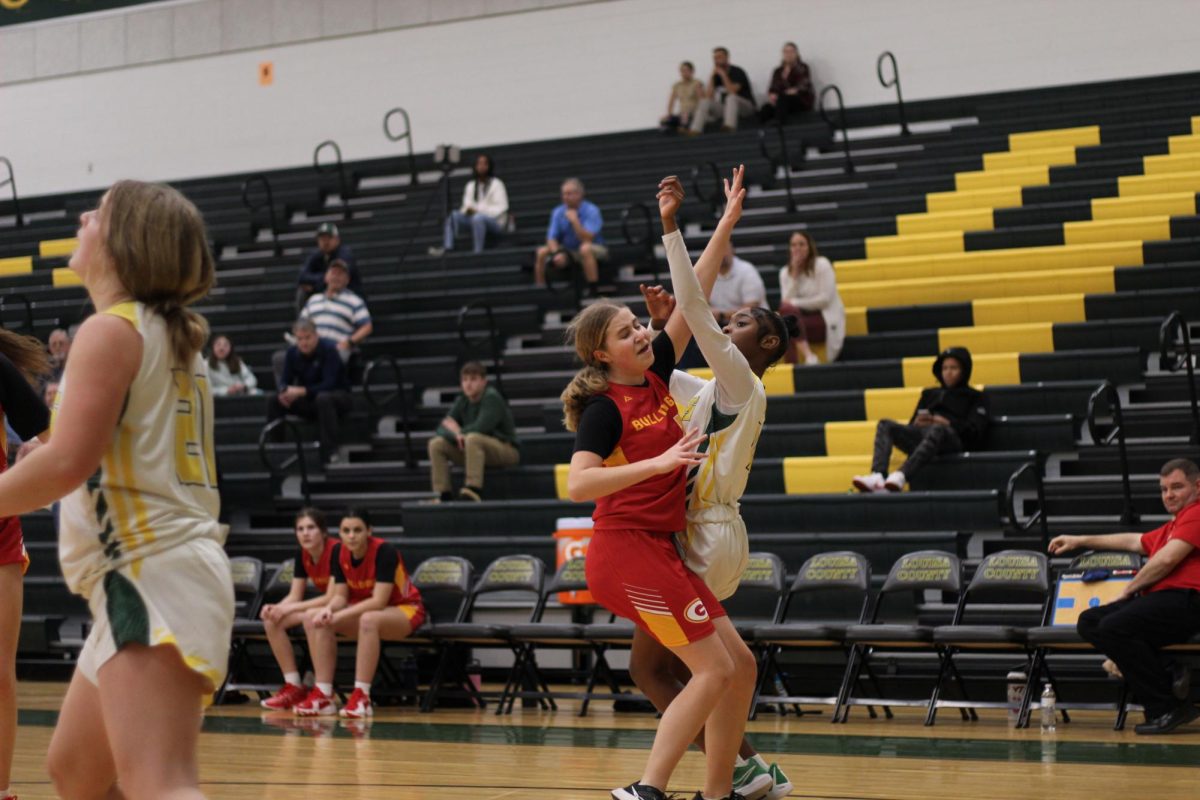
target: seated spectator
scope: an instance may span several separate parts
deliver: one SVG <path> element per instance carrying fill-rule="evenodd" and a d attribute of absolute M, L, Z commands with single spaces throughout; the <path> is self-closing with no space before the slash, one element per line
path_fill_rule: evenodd
<path fill-rule="evenodd" d="M 915 474 L 938 454 L 959 452 L 982 445 L 990 422 L 987 399 L 984 393 L 968 385 L 972 369 L 971 355 L 965 347 L 949 347 L 940 354 L 933 364 L 933 373 L 940 383 L 940 387 L 924 389 L 918 401 L 915 412 L 907 425 L 888 419 L 880 420 L 877 427 L 871 474 L 853 478 L 854 487 L 863 492 L 902 491 Z M 910 455 L 901 467 L 884 478 L 891 456 L 893 445 Z"/>
<path fill-rule="evenodd" d="M 348 265 L 339 258 L 330 263 L 325 275 L 323 292 L 310 296 L 299 317 L 311 320 L 316 327 L 319 336 L 335 343 L 343 361 L 348 363 L 356 346 L 371 335 L 373 327 L 369 311 L 363 299 L 348 286 L 350 275 Z"/>
<path fill-rule="evenodd" d="M 351 410 L 352 405 L 345 365 L 336 344 L 331 341 L 319 338 L 315 325 L 310 319 L 300 319 L 292 329 L 297 342 L 286 350 L 277 392 L 267 396 L 267 417 L 269 422 L 290 414 L 317 421 L 322 459 L 328 463 L 338 461 L 339 431 L 339 419 Z"/>
<path fill-rule="evenodd" d="M 457 398 L 428 445 L 433 490 L 443 502 L 453 500 L 450 470 L 450 462 L 466 467 L 465 483 L 457 495 L 460 499 L 478 502 L 483 498 L 485 466 L 515 466 L 520 460 L 512 413 L 504 397 L 488 383 L 486 371 L 482 363 L 471 361 L 464 364 L 460 371 L 461 395 Z"/>
<path fill-rule="evenodd" d="M 700 99 L 689 130 L 693 135 L 702 133 L 705 125 L 710 121 L 722 120 L 722 131 L 736 131 L 740 118 L 754 116 L 756 105 L 748 77 L 743 68 L 730 64 L 728 48 L 718 47 L 713 50 L 714 68 L 707 85 L 704 98 Z"/>
<path fill-rule="evenodd" d="M 316 678 L 315 685 L 306 698 L 292 709 L 298 716 L 321 716 L 335 714 L 333 683 L 337 662 L 337 637 L 357 640 L 354 690 L 339 713 L 343 717 L 357 719 L 372 716 L 370 693 L 380 654 L 381 641 L 402 641 L 421 626 L 426 616 L 420 593 L 410 579 L 399 551 L 392 545 L 373 535 L 370 516 L 366 511 L 350 508 L 341 520 L 338 556 L 331 566 L 333 588 L 330 603 L 306 613 L 304 626 Z"/>
<path fill-rule="evenodd" d="M 690 61 L 682 61 L 679 67 L 680 80 L 673 84 L 669 97 L 666 115 L 659 120 L 664 132 L 673 132 L 681 128 L 686 129 L 690 127 L 700 100 L 705 97 L 705 85 L 695 77 L 694 66 Z"/>
<path fill-rule="evenodd" d="M 780 315 L 795 315 L 800 322 L 800 336 L 790 344 L 785 360 L 789 363 L 797 363 L 797 349 L 802 356 L 806 365 L 820 362 L 809 343 L 826 343 L 826 361 L 833 362 L 839 356 L 845 337 L 845 309 L 838 293 L 834 270 L 828 259 L 820 255 L 816 243 L 807 232 L 796 231 L 789 238 L 789 264 L 781 269 L 779 275 L 781 294 Z"/>
<path fill-rule="evenodd" d="M 460 234 L 462 227 L 469 225 L 473 235 L 473 253 L 483 252 L 488 233 L 497 234 L 503 231 L 508 223 L 508 199 L 505 185 L 502 180 L 494 176 L 494 164 L 490 156 L 481 154 L 476 158 L 473 177 L 465 186 L 460 210 L 452 211 L 445 223 L 444 234 L 444 251 L 454 250 L 456 236 Z M 430 254 L 441 255 L 434 247 Z"/>
<path fill-rule="evenodd" d="M 720 265 L 717 278 L 710 297 L 710 305 L 714 315 L 721 326 L 726 325 L 730 317 L 739 310 L 750 306 L 767 308 L 766 298 L 767 294 L 764 282 L 756 267 L 748 261 L 737 257 L 731 244 Z"/>
<path fill-rule="evenodd" d="M 812 110 L 814 102 L 814 93 L 809 68 L 801 59 L 796 44 L 789 42 L 783 46 L 781 65 L 774 70 L 767 96 L 767 101 L 760 109 L 760 119 L 763 123 L 776 118 L 781 125 L 791 115 Z"/>
<path fill-rule="evenodd" d="M 254 373 L 244 361 L 236 354 L 229 338 L 223 335 L 213 337 L 210 355 L 208 359 L 210 387 L 214 396 L 256 395 L 261 393 L 257 386 L 257 379 Z"/>
<path fill-rule="evenodd" d="M 330 263 L 336 259 L 342 260 L 347 266 L 349 274 L 349 288 L 361 297 L 365 296 L 353 253 L 347 245 L 342 244 L 337 225 L 326 221 L 318 226 L 316 235 L 317 249 L 310 254 L 299 276 L 295 301 L 297 310 L 301 309 L 311 294 L 325 291 L 325 277 Z"/>
<path fill-rule="evenodd" d="M 339 544 L 335 538 L 329 536 L 325 515 L 317 508 L 307 507 L 300 510 L 293 521 L 298 547 L 293 560 L 294 566 L 293 577 L 288 595 L 277 603 L 264 605 L 260 612 L 269 645 L 283 676 L 284 684 L 274 695 L 261 701 L 261 707 L 271 710 L 290 710 L 307 697 L 308 692 L 303 686 L 293 645 L 288 632 L 294 627 L 302 625 L 307 612 L 328 604 L 333 595 L 332 574 L 332 563 L 337 560 Z M 318 594 L 314 598 L 304 599 L 310 582 Z"/>
<path fill-rule="evenodd" d="M 48 380 L 60 381 L 63 374 L 71 345 L 72 339 L 67 330 L 59 327 L 50 332 L 47 342 L 51 372 L 47 375 Z"/>
<path fill-rule="evenodd" d="M 1076 622 L 1079 635 L 1115 663 L 1115 670 L 1124 678 L 1136 701 L 1144 707 L 1146 722 L 1135 726 L 1135 734 L 1165 734 L 1200 717 L 1200 710 L 1190 702 L 1190 673 L 1186 665 L 1173 662 L 1160 651 L 1168 645 L 1187 642 L 1200 632 L 1200 501 L 1200 468 L 1192 461 L 1180 458 L 1168 461 L 1159 472 L 1162 502 L 1172 520 L 1145 534 L 1069 535 L 1055 537 L 1048 546 L 1052 556 L 1083 549 L 1128 551 L 1149 556 L 1149 560 L 1123 589 L 1119 600 L 1084 610 Z"/>
<path fill-rule="evenodd" d="M 55 400 L 56 400 L 60 383 L 57 381 L 50 381 L 44 385 L 42 397 L 43 401 L 47 407 L 53 409 Z"/>
<path fill-rule="evenodd" d="M 554 268 L 563 269 L 576 262 L 582 265 L 589 296 L 598 295 L 598 262 L 608 259 L 608 251 L 601 233 L 603 221 L 599 208 L 584 198 L 584 184 L 577 178 L 568 178 L 561 186 L 562 203 L 553 210 L 546 235 L 546 243 L 537 249 L 535 264 L 535 285 L 545 286 L 546 264 L 548 260 Z"/>

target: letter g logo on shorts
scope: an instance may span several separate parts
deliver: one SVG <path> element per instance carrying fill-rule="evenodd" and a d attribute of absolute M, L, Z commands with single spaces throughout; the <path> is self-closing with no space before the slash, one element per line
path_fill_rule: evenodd
<path fill-rule="evenodd" d="M 709 621 L 709 615 L 702 601 L 698 597 L 688 605 L 685 614 L 686 618 L 693 623 L 703 623 Z"/>

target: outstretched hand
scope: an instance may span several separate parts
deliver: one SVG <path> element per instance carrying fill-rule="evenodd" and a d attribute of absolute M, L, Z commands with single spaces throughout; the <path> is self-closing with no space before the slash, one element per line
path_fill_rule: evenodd
<path fill-rule="evenodd" d="M 673 220 L 683 201 L 685 194 L 682 184 L 676 176 L 672 175 L 663 178 L 659 184 L 657 198 L 661 218 Z"/>
<path fill-rule="evenodd" d="M 694 428 L 685 432 L 684 436 L 680 439 L 670 448 L 662 453 L 657 460 L 660 473 L 670 472 L 680 466 L 691 467 L 701 463 L 707 458 L 707 452 L 703 452 L 699 449 L 708 436 L 698 428 Z"/>
<path fill-rule="evenodd" d="M 742 214 L 742 207 L 745 196 L 744 181 L 745 169 L 744 165 L 740 165 L 732 171 L 732 179 L 725 179 L 723 183 L 726 199 L 726 203 L 723 218 L 735 224 L 739 221 Z"/>
<path fill-rule="evenodd" d="M 669 318 L 675 307 L 676 303 L 674 296 L 660 285 L 649 287 L 640 283 L 639 288 L 645 301 L 648 315 L 651 320 L 655 322 L 665 323 Z"/>

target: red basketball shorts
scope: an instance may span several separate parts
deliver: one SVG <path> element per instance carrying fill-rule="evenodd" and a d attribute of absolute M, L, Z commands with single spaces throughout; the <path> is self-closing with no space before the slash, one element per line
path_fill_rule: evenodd
<path fill-rule="evenodd" d="M 28 569 L 29 559 L 25 548 L 19 518 L 11 517 L 0 521 L 0 566 L 15 564 L 22 564 L 22 574 Z"/>
<path fill-rule="evenodd" d="M 686 567 L 677 551 L 672 534 L 630 530 L 600 530 L 593 532 L 586 556 L 586 573 L 588 589 L 601 605 L 617 615 L 631 620 L 666 647 L 678 647 L 701 640 L 715 632 L 711 618 L 725 616 L 725 611 L 702 579 Z"/>

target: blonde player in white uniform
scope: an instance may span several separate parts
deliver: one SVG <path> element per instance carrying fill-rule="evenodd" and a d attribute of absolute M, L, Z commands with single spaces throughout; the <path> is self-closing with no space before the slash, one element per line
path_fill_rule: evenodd
<path fill-rule="evenodd" d="M 741 212 L 743 168 L 739 167 L 725 184 L 727 200 L 725 212 L 694 270 L 674 217 L 684 195 L 677 178 L 663 179 L 658 196 L 664 231 L 663 241 L 671 271 L 674 301 L 658 287 L 643 290 L 656 328 L 672 313 L 681 313 L 714 375 L 710 381 L 676 370 L 669 385 L 686 428 L 706 432 L 708 458 L 688 474 L 688 530 L 678 537 L 687 566 L 702 577 L 720 601 L 734 595 L 749 557 L 746 529 L 739 510 L 765 416 L 767 400 L 761 376 L 786 353 L 789 337 L 798 334 L 798 322 L 762 308 L 746 308 L 735 313 L 723 331 L 716 322 L 706 298 Z M 635 637 L 630 669 L 636 683 L 658 708 L 665 707 L 681 689 L 687 673 L 672 655 L 649 637 Z M 734 777 L 734 790 L 749 800 L 783 798 L 793 787 L 776 764 L 767 764 L 744 739 Z M 703 731 L 696 742 L 703 746 Z"/>
<path fill-rule="evenodd" d="M 213 444 L 213 408 L 205 364 L 198 352 L 207 338 L 207 323 L 185 307 L 207 294 L 215 275 L 202 218 L 194 206 L 171 187 L 122 180 L 105 193 L 97 210 L 81 214 L 77 248 L 70 261 L 98 311 L 79 329 L 57 398 L 49 442 L 28 450 L 12 469 L 0 476 L 0 516 L 21 514 L 62 498 L 59 529 L 61 565 L 70 588 L 88 599 L 93 619 L 49 749 L 48 767 L 58 794 L 64 798 L 199 798 L 196 748 L 203 701 L 224 678 L 232 624 L 233 600 L 230 566 L 223 550 Z"/>

